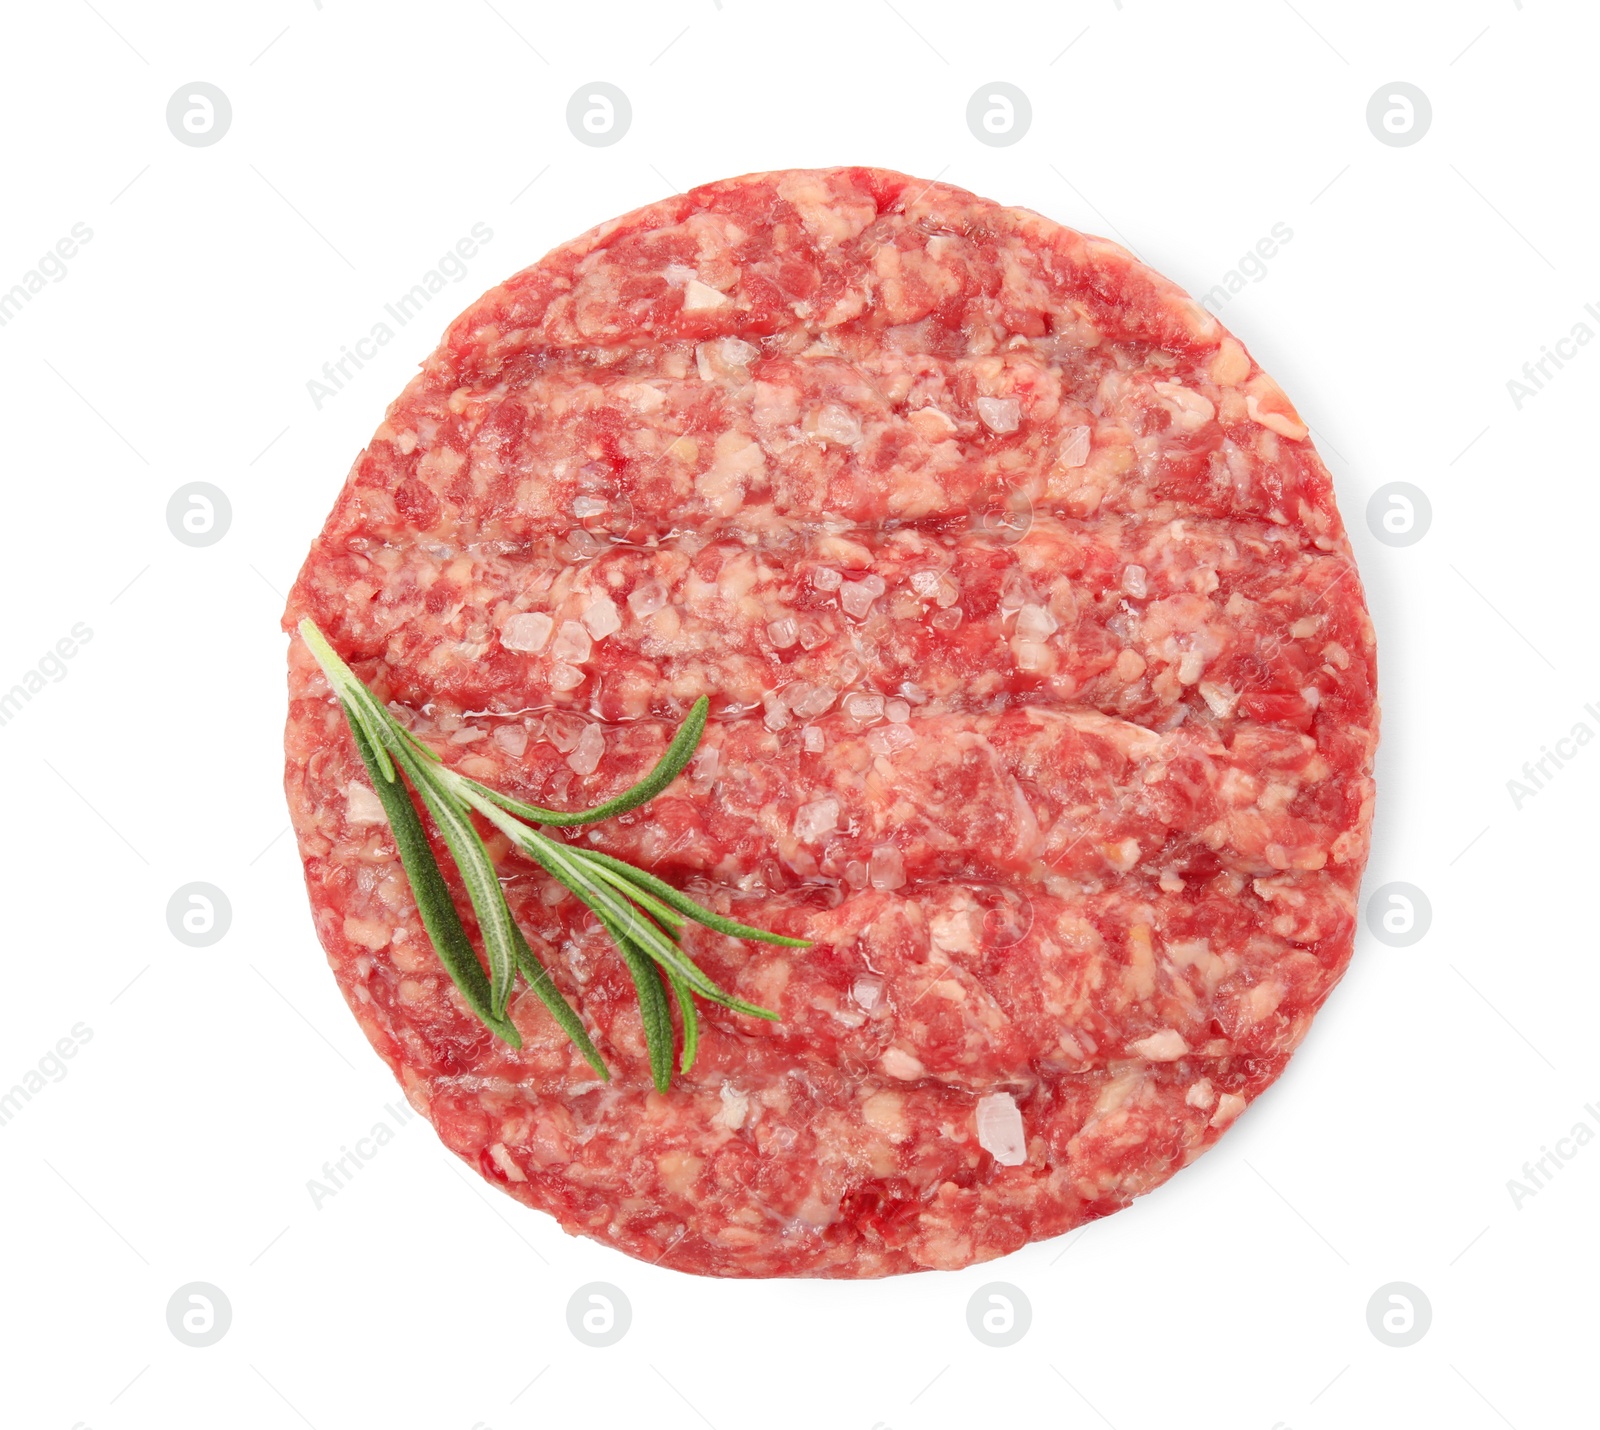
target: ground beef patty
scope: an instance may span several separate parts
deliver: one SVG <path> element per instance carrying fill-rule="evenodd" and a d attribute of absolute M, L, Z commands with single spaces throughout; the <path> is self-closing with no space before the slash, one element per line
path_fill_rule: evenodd
<path fill-rule="evenodd" d="M 714 980 L 782 1017 L 773 1025 L 705 1005 L 699 1062 L 664 1095 L 652 1089 L 637 1001 L 624 963 L 584 907 L 493 839 L 512 911 L 613 1068 L 603 1086 L 520 982 L 511 1009 L 526 1045 L 515 1053 L 474 1020 L 429 948 L 383 816 L 328 688 L 302 644 L 291 642 L 286 784 L 320 939 L 361 1027 L 449 1147 L 519 1200 L 635 1257 L 701 1274 L 870 1276 L 979 1262 L 1117 1210 L 1199 1155 L 1277 1076 L 1349 960 L 1370 821 L 1376 720 L 1373 636 L 1327 472 L 1286 396 L 1209 314 L 1118 246 L 947 186 L 865 168 L 769 173 L 707 186 L 604 225 L 495 288 L 457 320 L 361 454 L 292 594 L 286 623 L 311 614 L 350 663 L 446 761 L 483 782 L 550 807 L 595 805 L 647 771 L 696 696 L 709 695 L 714 716 L 691 770 L 650 806 L 572 837 L 641 864 L 744 922 L 816 940 L 804 951 L 724 939 L 692 924 L 685 941 Z"/>

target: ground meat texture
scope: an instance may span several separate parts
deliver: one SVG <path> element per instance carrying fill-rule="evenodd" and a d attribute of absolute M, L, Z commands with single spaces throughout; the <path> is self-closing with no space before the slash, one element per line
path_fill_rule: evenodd
<path fill-rule="evenodd" d="M 949 187 L 870 169 L 767 173 L 704 187 L 600 227 L 491 291 L 457 320 L 361 454 L 292 594 L 286 623 L 311 615 L 360 674 L 449 765 L 546 806 L 597 804 L 647 771 L 696 697 L 710 696 L 714 716 L 691 768 L 651 805 L 571 837 L 646 867 L 738 919 L 816 941 L 800 952 L 690 930 L 685 942 L 714 979 L 781 1016 L 773 1025 L 705 1006 L 699 1062 L 664 1095 L 652 1089 L 637 1002 L 623 961 L 583 906 L 492 837 L 513 912 L 614 1069 L 603 1086 L 524 987 L 510 1008 L 526 1044 L 514 1052 L 474 1020 L 428 946 L 389 832 L 329 689 L 302 644 L 291 642 L 286 785 L 320 938 L 360 1026 L 449 1147 L 513 1196 L 579 1232 L 652 1262 L 703 1274 L 872 1276 L 979 1262 L 1117 1210 L 1199 1155 L 1277 1077 L 1349 960 L 1371 816 L 1376 714 L 1372 631 L 1328 476 L 1288 398 L 1214 318 L 1119 247 Z"/>

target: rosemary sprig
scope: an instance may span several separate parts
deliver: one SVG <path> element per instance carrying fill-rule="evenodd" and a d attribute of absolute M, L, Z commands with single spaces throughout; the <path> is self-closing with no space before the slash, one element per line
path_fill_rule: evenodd
<path fill-rule="evenodd" d="M 343 662 L 309 617 L 298 631 L 330 682 L 390 824 L 423 924 L 437 955 L 476 1017 L 513 1048 L 522 1041 L 506 1010 L 518 971 L 602 1080 L 610 1073 L 575 1011 L 555 986 L 517 926 L 472 815 L 479 814 L 593 911 L 627 965 L 637 992 L 655 1087 L 664 1092 L 669 1087 L 674 1039 L 667 990 L 679 1006 L 685 1036 L 678 1068 L 686 1074 L 694 1064 L 699 1032 L 695 996 L 748 1016 L 775 1020 L 777 1014 L 738 999 L 709 979 L 682 947 L 678 938 L 690 920 L 729 936 L 796 948 L 810 947 L 809 941 L 771 933 L 722 917 L 655 876 L 618 858 L 553 839 L 532 825 L 571 826 L 597 822 L 640 806 L 664 790 L 683 771 L 703 735 L 710 702 L 699 698 L 655 768 L 631 788 L 595 809 L 557 812 L 514 799 L 452 770 L 402 726 Z M 456 864 L 482 933 L 487 976 L 462 925 L 405 783 L 416 791 Z"/>

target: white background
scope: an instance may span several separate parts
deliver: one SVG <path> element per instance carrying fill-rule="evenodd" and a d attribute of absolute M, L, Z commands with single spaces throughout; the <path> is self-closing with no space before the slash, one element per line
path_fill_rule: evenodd
<path fill-rule="evenodd" d="M 1585 1145 L 1518 1208 L 1506 1183 L 1580 1121 L 1600 1130 L 1592 744 L 1517 810 L 1505 782 L 1580 720 L 1600 732 L 1592 580 L 1598 344 L 1517 409 L 1505 384 L 1600 302 L 1593 95 L 1600 17 L 1577 3 L 1080 0 L 1048 5 L 670 0 L 648 5 L 201 3 L 64 2 L 4 8 L 2 290 L 80 221 L 94 238 L 0 333 L 7 513 L 0 689 L 82 621 L 94 637 L 1 731 L 8 855 L 0 1091 L 81 1022 L 93 1036 L 0 1133 L 4 1249 L 0 1420 L 31 1427 L 528 1427 L 539 1425 L 962 1427 L 1010 1421 L 1069 1427 L 1553 1426 L 1592 1422 L 1600 1146 Z M 1125 1214 L 984 1268 L 871 1283 L 716 1283 L 649 1268 L 563 1233 L 467 1174 L 417 1118 L 320 1209 L 305 1183 L 386 1114 L 398 1091 L 343 1006 L 314 938 L 281 796 L 282 598 L 353 457 L 446 322 L 483 289 L 594 223 L 688 185 L 754 169 L 872 163 L 949 181 L 1119 239 L 1198 294 L 1281 221 L 1294 237 L 1221 314 L 1297 401 L 1335 475 L 1379 630 L 1385 722 L 1370 890 L 1399 879 L 1427 891 L 1433 926 L 1409 949 L 1360 935 L 1355 963 L 1288 1073 L 1209 1156 Z M 494 231 L 470 272 L 318 411 L 306 383 L 479 220 Z M 635 117 L 622 143 L 585 148 L 565 128 L 567 97 L 594 79 L 622 87 Z M 968 96 L 997 79 L 1031 96 L 1033 129 L 1012 147 L 984 147 L 965 127 Z M 165 126 L 168 96 L 199 79 L 230 96 L 233 127 L 214 147 L 185 148 Z M 168 933 L 167 898 L 194 879 L 225 889 L 233 921 L 221 943 L 192 950 Z M 614 1348 L 582 1346 L 566 1329 L 568 1296 L 591 1280 L 623 1289 L 634 1323 Z M 1391 480 L 1426 490 L 1434 523 L 1415 546 L 1382 546 L 1366 526 L 1368 496 Z M 1433 127 L 1415 146 L 1385 147 L 1366 128 L 1368 96 L 1395 79 L 1425 90 Z M 1022 1288 L 1034 1320 L 1014 1348 L 985 1347 L 967 1330 L 967 1298 L 995 1279 Z M 196 479 L 221 486 L 233 504 L 226 538 L 194 550 L 168 532 L 168 496 Z M 167 1299 L 191 1280 L 223 1288 L 234 1316 L 220 1343 L 194 1349 L 168 1331 Z M 1368 1297 L 1391 1280 L 1420 1287 L 1434 1310 L 1428 1335 L 1398 1350 L 1368 1331 Z"/>

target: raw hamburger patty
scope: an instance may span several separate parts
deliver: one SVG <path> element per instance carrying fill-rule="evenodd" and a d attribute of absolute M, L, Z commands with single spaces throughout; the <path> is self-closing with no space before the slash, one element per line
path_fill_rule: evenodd
<path fill-rule="evenodd" d="M 429 948 L 382 814 L 328 688 L 302 644 L 291 642 L 286 784 L 321 942 L 360 1025 L 448 1146 L 519 1200 L 635 1257 L 703 1274 L 872 1276 L 980 1262 L 1118 1209 L 1196 1157 L 1277 1077 L 1348 961 L 1370 821 L 1376 720 L 1372 631 L 1327 474 L 1286 396 L 1208 313 L 1117 246 L 952 188 L 871 169 L 766 173 L 707 186 L 602 226 L 492 290 L 457 320 L 362 453 L 295 586 L 285 623 L 310 613 L 354 667 L 446 761 L 481 781 L 548 806 L 591 806 L 632 783 L 653 763 L 696 696 L 710 695 L 714 718 L 690 771 L 648 807 L 571 836 L 648 868 L 743 921 L 816 940 L 804 951 L 727 940 L 691 925 L 691 952 L 720 984 L 782 1015 L 773 1025 L 705 1005 L 699 1062 L 664 1095 L 652 1090 L 636 997 L 623 962 L 586 910 L 498 839 L 491 841 L 515 915 L 612 1065 L 603 1086 L 520 982 L 511 1009 L 526 1045 L 515 1053 L 474 1020 Z"/>

